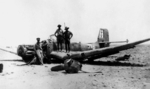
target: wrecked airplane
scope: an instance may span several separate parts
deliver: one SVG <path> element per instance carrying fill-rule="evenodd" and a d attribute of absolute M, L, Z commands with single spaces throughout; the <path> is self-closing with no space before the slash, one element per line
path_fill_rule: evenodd
<path fill-rule="evenodd" d="M 58 60 L 63 62 L 67 59 L 71 59 L 70 58 L 81 62 L 86 59 L 88 59 L 88 61 L 92 61 L 97 58 L 106 57 L 112 54 L 118 53 L 120 51 L 135 47 L 135 46 L 139 44 L 150 40 L 150 38 L 134 42 L 130 43 L 128 43 L 128 40 L 125 41 L 109 42 L 109 33 L 107 29 L 100 29 L 98 36 L 97 42 L 93 43 L 82 44 L 81 42 L 77 43 L 73 42 L 72 44 L 71 42 L 71 51 L 70 53 L 60 52 L 55 51 L 57 50 L 56 45 L 56 41 L 52 39 L 48 39 L 47 42 L 46 50 L 45 54 L 46 58 L 46 61 L 50 61 L 51 59 Z M 30 61 L 34 58 L 34 46 L 32 45 L 19 45 L 17 50 L 17 54 L 22 57 L 22 58 L 26 63 Z M 123 42 L 127 42 L 127 43 L 122 45 L 110 47 L 110 43 L 121 43 Z"/>

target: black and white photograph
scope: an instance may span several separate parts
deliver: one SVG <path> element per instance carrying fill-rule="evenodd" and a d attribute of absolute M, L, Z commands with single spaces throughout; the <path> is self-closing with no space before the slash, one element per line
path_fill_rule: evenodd
<path fill-rule="evenodd" d="M 0 89 L 150 89 L 150 4 L 150 0 L 0 0 L 0 82 Z"/>

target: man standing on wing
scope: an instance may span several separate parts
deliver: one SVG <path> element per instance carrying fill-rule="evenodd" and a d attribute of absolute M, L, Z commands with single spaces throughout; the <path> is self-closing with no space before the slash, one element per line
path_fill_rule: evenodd
<path fill-rule="evenodd" d="M 65 27 L 64 38 L 65 42 L 65 46 L 66 52 L 70 52 L 70 40 L 73 36 L 72 32 L 71 32 L 67 29 L 69 29 L 69 27 Z"/>
<path fill-rule="evenodd" d="M 61 29 L 61 25 L 58 25 L 58 29 L 56 31 L 54 35 L 56 36 L 57 40 L 57 51 L 61 50 L 62 52 L 62 48 L 63 40 L 64 40 L 63 37 L 63 30 Z M 60 46 L 60 47 L 59 48 L 59 46 Z"/>

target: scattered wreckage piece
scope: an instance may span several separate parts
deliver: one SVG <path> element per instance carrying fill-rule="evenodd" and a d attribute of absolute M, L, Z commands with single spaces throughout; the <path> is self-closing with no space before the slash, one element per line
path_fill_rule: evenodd
<path fill-rule="evenodd" d="M 125 61 L 130 60 L 128 59 L 132 56 L 130 55 L 124 55 L 124 56 L 116 58 L 115 60 L 118 62 L 121 61 Z"/>
<path fill-rule="evenodd" d="M 64 68 L 67 74 L 68 73 L 79 73 L 77 72 L 81 71 L 82 65 L 81 63 L 75 60 L 71 59 L 66 59 L 64 62 Z"/>
<path fill-rule="evenodd" d="M 3 64 L 0 64 L 0 73 L 4 72 L 3 71 Z"/>
<path fill-rule="evenodd" d="M 31 61 L 35 56 L 34 45 L 19 45 L 17 49 L 17 54 L 22 57 L 23 60 L 27 63 Z"/>
<path fill-rule="evenodd" d="M 51 68 L 51 71 L 60 71 L 65 70 L 67 74 L 68 73 L 79 73 L 77 72 L 81 71 L 82 65 L 81 63 L 75 60 L 71 59 L 67 59 L 65 60 L 63 66 L 62 64 L 60 65 L 55 66 Z"/>

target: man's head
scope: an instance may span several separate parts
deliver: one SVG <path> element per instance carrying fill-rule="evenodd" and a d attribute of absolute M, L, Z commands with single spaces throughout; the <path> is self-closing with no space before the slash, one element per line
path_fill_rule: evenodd
<path fill-rule="evenodd" d="M 38 42 L 40 42 L 40 38 L 38 36 L 37 41 Z"/>
<path fill-rule="evenodd" d="M 68 31 L 69 27 L 65 27 L 65 30 Z"/>
<path fill-rule="evenodd" d="M 58 27 L 59 28 L 62 26 L 59 24 Z"/>
<path fill-rule="evenodd" d="M 41 41 L 41 43 L 46 43 L 46 40 L 42 40 L 44 41 Z"/>

